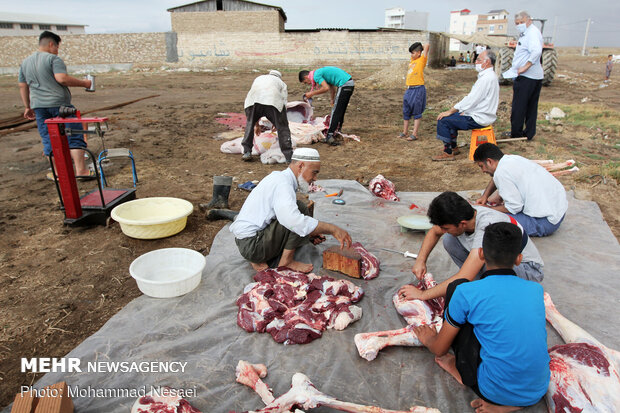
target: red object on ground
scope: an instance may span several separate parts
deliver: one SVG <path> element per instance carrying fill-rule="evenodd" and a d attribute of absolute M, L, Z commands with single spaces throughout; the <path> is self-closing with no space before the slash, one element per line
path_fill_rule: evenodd
<path fill-rule="evenodd" d="M 377 196 L 391 201 L 401 201 L 396 194 L 396 190 L 394 184 L 383 176 L 384 175 L 379 174 L 373 179 L 369 183 L 369 188 L 372 193 Z"/>

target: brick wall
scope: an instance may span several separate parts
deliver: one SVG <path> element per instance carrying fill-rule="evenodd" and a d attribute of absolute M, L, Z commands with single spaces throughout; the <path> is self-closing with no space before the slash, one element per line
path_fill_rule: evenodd
<path fill-rule="evenodd" d="M 166 59 L 166 46 L 165 33 L 132 33 L 128 34 L 95 34 L 63 35 L 59 51 L 59 55 L 67 65 L 108 64 L 119 63 L 130 63 L 147 66 L 164 64 Z M 1 38 L 3 46 L 0 50 L 0 67 L 18 67 L 25 58 L 38 49 L 38 36 L 12 36 Z"/>
<path fill-rule="evenodd" d="M 220 32 L 272 32 L 276 33 L 284 31 L 284 22 L 280 13 L 276 10 L 270 10 L 266 11 L 225 11 L 203 12 L 181 12 L 171 13 L 172 31 L 179 33 Z"/>

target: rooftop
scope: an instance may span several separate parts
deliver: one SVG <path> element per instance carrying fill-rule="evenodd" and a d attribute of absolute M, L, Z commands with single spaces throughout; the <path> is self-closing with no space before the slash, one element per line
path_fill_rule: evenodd
<path fill-rule="evenodd" d="M 76 26 L 89 26 L 63 17 L 49 15 L 16 13 L 0 12 L 0 22 L 15 23 L 26 23 L 49 24 L 59 25 Z"/>

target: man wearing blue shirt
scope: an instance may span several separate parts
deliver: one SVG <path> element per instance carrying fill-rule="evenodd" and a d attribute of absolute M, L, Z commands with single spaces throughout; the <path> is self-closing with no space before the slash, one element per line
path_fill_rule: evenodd
<path fill-rule="evenodd" d="M 496 412 L 514 411 L 537 403 L 546 393 L 550 378 L 549 359 L 547 343 L 543 289 L 540 284 L 518 278 L 512 268 L 520 263 L 522 257 L 520 253 L 522 236 L 518 226 L 502 222 L 489 225 L 486 229 L 480 258 L 486 262 L 487 270 L 478 281 L 458 280 L 451 283 L 448 288 L 444 313 L 444 322 L 439 332 L 427 325 L 415 327 L 414 331 L 422 344 L 435 354 L 437 363 L 461 383 L 470 387 L 480 397 L 470 402 L 475 411 Z M 455 355 L 447 354 L 451 347 Z"/>
<path fill-rule="evenodd" d="M 330 92 L 330 101 L 332 105 L 332 109 L 329 126 L 325 142 L 334 145 L 338 144 L 334 138 L 334 133 L 341 130 L 346 110 L 351 96 L 354 90 L 354 82 L 350 74 L 339 68 L 331 66 L 327 66 L 313 71 L 303 70 L 299 72 L 299 82 L 308 84 L 312 86 L 310 91 L 305 93 L 303 97 L 306 101 L 316 95 Z M 315 87 L 318 87 L 315 91 Z"/>
<path fill-rule="evenodd" d="M 520 35 L 515 51 L 510 71 L 516 77 L 513 82 L 513 94 L 511 118 L 511 130 L 510 134 L 513 138 L 526 136 L 528 140 L 532 140 L 536 133 L 536 123 L 538 104 L 544 73 L 541 62 L 543 39 L 540 30 L 533 24 L 530 15 L 524 10 L 515 15 L 515 23 Z M 525 130 L 523 127 L 525 122 Z"/>

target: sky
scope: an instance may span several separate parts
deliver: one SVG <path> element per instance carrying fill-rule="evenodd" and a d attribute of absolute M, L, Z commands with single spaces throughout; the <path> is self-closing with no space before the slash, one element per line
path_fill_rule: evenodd
<path fill-rule="evenodd" d="M 511 21 L 517 11 L 526 10 L 534 17 L 548 19 L 543 36 L 552 36 L 555 28 L 555 44 L 559 46 L 583 46 L 587 19 L 592 19 L 587 42 L 587 47 L 620 47 L 620 0 L 524 0 L 520 2 L 491 0 L 443 0 L 426 2 L 402 0 L 254 0 L 258 2 L 282 7 L 287 16 L 286 29 L 306 29 L 326 27 L 357 29 L 373 29 L 384 25 L 384 12 L 386 8 L 402 7 L 409 11 L 417 10 L 429 13 L 429 31 L 447 31 L 450 11 L 467 8 L 474 14 L 482 14 L 494 9 L 508 9 Z M 61 16 L 88 25 L 86 33 L 151 32 L 167 31 L 171 30 L 168 8 L 190 3 L 197 0 L 51 0 L 0 0 L 0 12 L 31 13 Z"/>

